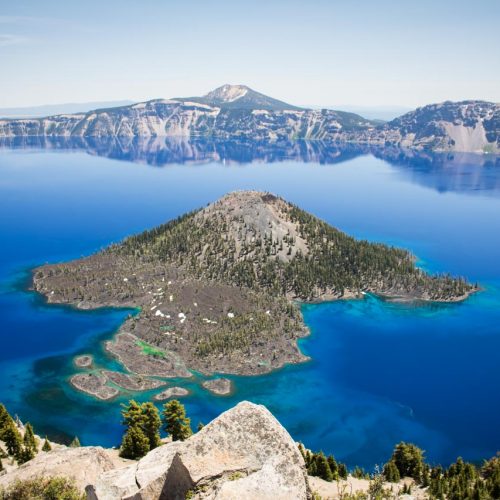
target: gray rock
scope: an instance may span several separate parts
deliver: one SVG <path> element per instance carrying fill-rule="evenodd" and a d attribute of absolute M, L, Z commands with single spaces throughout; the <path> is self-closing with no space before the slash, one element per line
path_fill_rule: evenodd
<path fill-rule="evenodd" d="M 243 402 L 224 413 L 186 441 L 169 443 L 152 451 L 137 463 L 122 469 L 104 473 L 87 491 L 88 498 L 94 500 L 150 500 L 162 498 L 168 500 L 184 499 L 190 489 L 193 499 L 305 499 L 310 496 L 304 461 L 295 443 L 287 432 L 265 407 L 247 402 Z"/>
<path fill-rule="evenodd" d="M 86 486 L 95 482 L 102 474 L 115 468 L 120 463 L 125 464 L 125 461 L 114 458 L 108 451 L 100 447 L 81 447 L 77 448 L 64 448 L 52 451 L 48 453 L 39 453 L 35 458 L 15 469 L 5 475 L 0 477 L 0 488 L 6 488 L 18 480 L 27 480 L 42 476 L 62 476 L 74 479 L 78 487 L 83 491 Z"/>

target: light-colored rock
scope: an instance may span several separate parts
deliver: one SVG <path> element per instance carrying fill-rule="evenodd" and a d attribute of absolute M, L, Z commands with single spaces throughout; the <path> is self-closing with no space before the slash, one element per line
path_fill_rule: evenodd
<path fill-rule="evenodd" d="M 347 479 L 338 481 L 328 482 L 316 476 L 310 476 L 308 478 L 311 491 L 317 494 L 324 500 L 337 500 L 343 498 L 348 494 L 352 495 L 361 494 L 367 495 L 370 487 L 370 480 L 364 479 L 359 479 L 349 475 Z M 397 483 L 384 482 L 383 488 L 392 492 L 395 498 L 399 500 L 405 499 L 410 500 L 423 500 L 428 498 L 427 491 L 415 484 L 414 480 L 410 478 L 404 478 Z M 411 486 L 412 495 L 403 495 L 402 492 L 405 486 Z"/>
<path fill-rule="evenodd" d="M 191 490 L 194 499 L 291 499 L 298 500 L 308 498 L 308 485 L 304 461 L 295 443 L 287 432 L 265 407 L 247 402 L 243 402 L 221 415 L 185 442 L 174 442 L 155 449 L 137 463 L 119 471 L 106 472 L 87 490 L 88 498 L 94 500 L 154 500 L 161 498 L 167 500 L 184 499 L 187 491 Z"/>
<path fill-rule="evenodd" d="M 64 448 L 45 453 L 39 453 L 35 458 L 15 469 L 5 475 L 0 477 L 0 486 L 5 488 L 18 480 L 25 480 L 35 478 L 41 476 L 62 476 L 74 479 L 78 487 L 83 491 L 88 484 L 93 484 L 102 474 L 115 468 L 119 462 L 109 455 L 108 451 L 100 447 L 81 447 L 77 448 Z M 130 461 L 122 461 L 123 465 Z"/>

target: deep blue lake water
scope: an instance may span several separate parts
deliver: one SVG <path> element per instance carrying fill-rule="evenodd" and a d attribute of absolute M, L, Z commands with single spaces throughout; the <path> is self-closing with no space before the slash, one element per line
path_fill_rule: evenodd
<path fill-rule="evenodd" d="M 101 341 L 111 337 L 129 310 L 76 311 L 68 307 L 48 306 L 27 288 L 30 269 L 37 265 L 80 257 L 122 238 L 203 205 L 234 189 L 255 189 L 273 191 L 354 236 L 408 247 L 419 259 L 419 265 L 432 272 L 450 272 L 479 282 L 484 290 L 461 304 L 421 305 L 387 303 L 370 296 L 363 300 L 304 306 L 303 312 L 312 335 L 301 341 L 301 347 L 313 360 L 258 378 L 233 377 L 237 393 L 227 398 L 215 397 L 200 388 L 197 377 L 185 385 L 193 393 L 183 400 L 194 424 L 206 422 L 244 398 L 266 405 L 298 441 L 333 454 L 350 465 L 370 467 L 387 459 L 395 443 L 404 439 L 422 446 L 431 462 L 447 464 L 460 455 L 469 460 L 491 457 L 500 446 L 500 159 L 492 156 L 411 154 L 395 150 L 336 149 L 319 144 L 296 143 L 275 146 L 249 143 L 217 143 L 156 140 L 148 143 L 88 143 L 67 141 L 3 145 L 0 152 L 0 400 L 23 419 L 32 421 L 39 433 L 66 438 L 77 435 L 84 444 L 118 445 L 121 435 L 119 404 L 131 396 L 146 400 L 152 394 L 130 395 L 111 402 L 98 402 L 71 389 L 66 379 L 76 371 L 71 362 L 75 353 L 92 352 L 100 366 L 117 367 L 102 351 Z"/>

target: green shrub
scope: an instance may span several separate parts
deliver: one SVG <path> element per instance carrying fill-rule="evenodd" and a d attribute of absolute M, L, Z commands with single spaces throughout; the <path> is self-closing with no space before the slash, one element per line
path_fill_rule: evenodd
<path fill-rule="evenodd" d="M 80 492 L 73 481 L 63 477 L 40 477 L 22 481 L 17 481 L 7 489 L 0 491 L 0 500 L 83 500 L 87 497 Z"/>

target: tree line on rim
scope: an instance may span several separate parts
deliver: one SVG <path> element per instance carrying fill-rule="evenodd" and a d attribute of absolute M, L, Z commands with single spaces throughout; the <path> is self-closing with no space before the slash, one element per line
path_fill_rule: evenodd
<path fill-rule="evenodd" d="M 429 465 L 425 460 L 423 450 L 413 444 L 401 442 L 395 448 L 389 460 L 381 469 L 377 468 L 374 473 L 368 473 L 357 466 L 350 472 L 353 477 L 370 480 L 368 493 L 342 494 L 344 500 L 380 500 L 394 498 L 394 493 L 386 487 L 386 482 L 397 483 L 404 478 L 411 478 L 415 486 L 423 488 L 430 499 L 445 500 L 487 500 L 500 498 L 500 454 L 478 465 L 466 462 L 461 458 L 446 468 L 439 465 Z M 163 443 L 160 435 L 161 428 L 173 441 L 184 440 L 193 435 L 190 418 L 186 414 L 184 405 L 174 399 L 163 405 L 161 413 L 152 402 L 141 403 L 131 400 L 128 405 L 122 405 L 122 423 L 125 429 L 119 452 L 121 457 L 138 460 Z M 41 447 L 31 424 L 27 423 L 23 426 L 10 415 L 0 402 L 0 440 L 5 448 L 0 445 L 0 472 L 4 467 L 1 460 L 11 459 L 22 464 L 32 459 L 40 451 L 48 453 L 53 449 L 46 436 Z M 15 500 L 23 498 L 64 498 L 68 500 L 79 500 L 83 498 L 72 481 L 65 478 L 47 478 L 18 482 L 6 491 L 0 489 L 0 500 Z M 298 448 L 303 457 L 309 475 L 320 477 L 329 482 L 347 479 L 349 472 L 346 465 L 336 460 L 333 455 L 326 456 L 323 452 L 312 452 L 299 443 Z M 406 483 L 400 493 L 411 493 L 411 485 Z M 76 436 L 70 446 L 81 446 Z M 204 427 L 200 422 L 198 431 Z"/>

